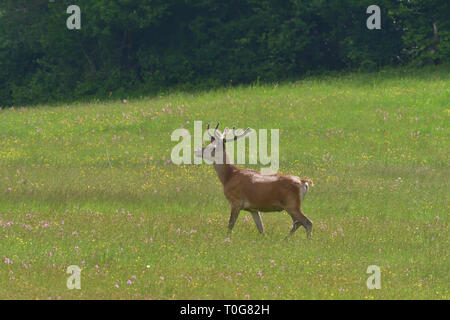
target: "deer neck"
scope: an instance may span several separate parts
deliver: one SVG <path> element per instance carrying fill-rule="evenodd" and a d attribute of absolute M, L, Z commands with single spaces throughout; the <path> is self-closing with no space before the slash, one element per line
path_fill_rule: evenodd
<path fill-rule="evenodd" d="M 223 163 L 219 164 L 214 163 L 214 168 L 222 184 L 225 185 L 232 175 L 233 172 L 235 168 L 235 166 L 231 164 L 231 162 L 228 156 L 224 150 L 223 159 Z"/>

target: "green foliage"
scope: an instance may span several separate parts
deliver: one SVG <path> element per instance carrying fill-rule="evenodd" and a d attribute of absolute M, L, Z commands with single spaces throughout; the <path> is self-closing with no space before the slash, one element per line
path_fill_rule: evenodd
<path fill-rule="evenodd" d="M 293 0 L 287 1 L 265 0 L 228 1 L 208 0 L 80 0 L 76 2 L 81 8 L 81 30 L 67 30 L 66 25 L 68 0 L 49 2 L 45 0 L 4 0 L 0 4 L 0 105 L 25 104 L 94 96 L 108 96 L 112 94 L 140 92 L 153 93 L 175 86 L 196 86 L 206 84 L 234 84 L 297 78 L 307 73 L 346 69 L 375 70 L 382 66 L 417 61 L 421 64 L 443 62 L 449 58 L 449 42 L 448 2 L 443 0 L 390 1 L 381 0 L 376 3 L 381 7 L 382 30 L 370 30 L 366 29 L 366 8 L 373 3 L 368 0 L 327 1 L 323 0 Z M 433 29 L 433 22 L 437 27 L 439 41 L 436 45 Z"/>
<path fill-rule="evenodd" d="M 400 1 L 399 7 L 394 11 L 398 21 L 403 28 L 403 39 L 404 43 L 403 54 L 408 58 L 413 60 L 415 64 L 421 65 L 431 63 L 438 63 L 447 60 L 450 55 L 450 22 L 448 18 L 450 14 L 450 3 L 445 0 L 415 0 L 411 1 Z"/>

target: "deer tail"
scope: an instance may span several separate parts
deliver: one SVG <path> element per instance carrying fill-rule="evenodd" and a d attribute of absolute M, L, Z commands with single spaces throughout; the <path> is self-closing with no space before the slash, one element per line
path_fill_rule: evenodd
<path fill-rule="evenodd" d="M 302 183 L 306 183 L 304 182 L 308 183 L 309 186 L 313 187 L 314 185 L 313 181 L 311 180 L 313 179 L 307 178 L 302 178 L 300 179 Z"/>

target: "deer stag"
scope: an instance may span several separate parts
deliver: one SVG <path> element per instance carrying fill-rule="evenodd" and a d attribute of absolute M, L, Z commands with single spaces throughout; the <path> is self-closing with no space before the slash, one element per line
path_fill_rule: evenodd
<path fill-rule="evenodd" d="M 223 133 L 218 132 L 219 122 L 214 130 L 214 134 L 211 136 L 209 124 L 207 130 L 212 142 L 204 148 L 193 151 L 195 156 L 208 160 L 213 163 L 214 168 L 223 186 L 225 195 L 231 206 L 231 214 L 228 227 L 230 233 L 241 210 L 250 212 L 260 233 L 264 233 L 260 212 L 281 211 L 286 210 L 292 218 L 293 223 L 290 235 L 294 233 L 301 224 L 305 227 L 308 239 L 312 234 L 312 222 L 302 212 L 301 205 L 310 185 L 313 186 L 312 180 L 307 178 L 300 178 L 296 176 L 276 174 L 264 175 L 254 170 L 238 168 L 232 164 L 225 150 L 225 144 L 246 136 L 253 129 L 247 128 L 242 134 L 237 134 L 233 126 L 233 138 L 227 139 L 226 137 L 230 130 L 226 127 Z"/>

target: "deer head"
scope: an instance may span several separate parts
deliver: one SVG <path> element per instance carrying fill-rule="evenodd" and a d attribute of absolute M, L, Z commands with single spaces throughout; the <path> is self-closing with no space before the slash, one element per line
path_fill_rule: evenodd
<path fill-rule="evenodd" d="M 215 126 L 213 134 L 211 134 L 210 129 L 210 124 L 207 125 L 207 131 L 210 138 L 210 144 L 200 149 L 194 151 L 194 155 L 202 158 L 214 164 L 221 164 L 230 163 L 230 161 L 227 157 L 225 150 L 225 144 L 246 136 L 253 129 L 248 128 L 240 134 L 236 134 L 236 128 L 234 127 L 232 128 L 233 138 L 226 138 L 230 131 L 229 127 L 224 129 L 223 133 L 218 132 L 219 123 Z"/>

